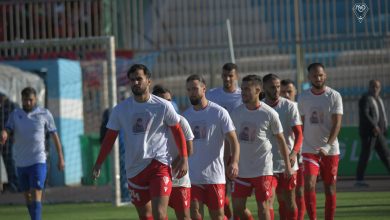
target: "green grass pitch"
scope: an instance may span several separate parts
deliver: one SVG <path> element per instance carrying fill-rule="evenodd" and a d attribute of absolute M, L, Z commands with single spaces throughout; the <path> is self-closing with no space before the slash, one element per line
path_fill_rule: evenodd
<path fill-rule="evenodd" d="M 339 192 L 337 195 L 337 206 L 335 219 L 340 220 L 352 219 L 355 220 L 368 220 L 366 219 L 386 220 L 390 218 L 390 192 Z M 43 209 L 43 219 L 46 220 L 104 220 L 138 219 L 137 217 L 136 210 L 131 206 L 126 206 L 117 208 L 112 206 L 110 203 L 83 203 L 79 204 L 44 204 Z M 9 220 L 29 220 L 27 209 L 23 206 L 2 205 L 0 208 L 0 219 Z M 317 197 L 317 212 L 319 220 L 324 218 L 324 193 L 319 193 Z M 256 213 L 256 203 L 253 198 L 248 199 L 247 207 L 254 213 Z M 169 219 L 175 219 L 174 212 L 169 208 Z M 278 219 L 277 208 L 275 204 L 275 219 Z M 205 212 L 205 219 L 209 219 L 208 214 Z"/>

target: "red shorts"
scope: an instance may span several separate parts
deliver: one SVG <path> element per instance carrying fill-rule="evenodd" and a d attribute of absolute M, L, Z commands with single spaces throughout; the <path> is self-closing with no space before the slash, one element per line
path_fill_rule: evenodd
<path fill-rule="evenodd" d="M 319 172 L 325 184 L 331 184 L 336 182 L 337 180 L 337 176 L 339 159 L 339 155 L 332 155 L 321 157 L 315 154 L 304 153 L 303 155 L 302 153 L 303 158 L 304 168 L 304 175 L 311 175 L 318 176 Z"/>
<path fill-rule="evenodd" d="M 185 187 L 172 187 L 172 190 L 169 201 L 169 206 L 175 210 L 176 211 L 183 211 L 190 208 L 191 190 L 191 188 Z"/>
<path fill-rule="evenodd" d="M 225 184 L 202 184 L 198 185 L 191 185 L 191 200 L 199 201 L 208 206 L 209 210 L 218 210 L 224 207 L 225 201 Z"/>
<path fill-rule="evenodd" d="M 170 167 L 156 160 L 152 160 L 152 162 L 142 171 L 134 177 L 128 179 L 128 188 L 130 196 L 131 201 L 136 207 L 143 206 L 148 202 L 154 197 L 169 196 L 171 192 L 172 184 Z"/>
<path fill-rule="evenodd" d="M 251 178 L 237 178 L 233 180 L 232 185 L 233 183 L 232 190 L 232 194 L 231 194 L 233 198 L 240 198 L 247 197 L 251 196 L 253 188 L 255 191 L 256 200 L 262 202 L 267 201 L 272 195 L 272 177 L 274 176 L 269 175 L 267 176 L 262 176 Z"/>
<path fill-rule="evenodd" d="M 297 182 L 296 187 L 299 188 L 304 186 L 304 178 L 303 171 L 304 167 L 303 163 L 300 163 L 299 166 L 299 168 L 297 172 Z"/>
<path fill-rule="evenodd" d="M 276 173 L 273 175 L 272 186 L 274 188 L 275 188 L 277 193 L 281 193 L 284 190 L 289 191 L 293 190 L 296 187 L 297 183 L 296 185 L 297 174 L 293 174 L 290 178 L 287 178 L 284 173 Z"/>

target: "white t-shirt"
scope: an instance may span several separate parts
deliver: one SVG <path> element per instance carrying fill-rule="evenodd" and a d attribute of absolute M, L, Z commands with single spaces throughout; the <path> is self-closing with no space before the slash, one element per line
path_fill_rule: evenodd
<path fill-rule="evenodd" d="M 232 119 L 237 129 L 238 139 L 240 144 L 239 177 L 246 178 L 250 178 L 268 175 L 273 175 L 273 162 L 271 149 L 273 148 L 269 140 L 271 136 L 282 133 L 283 129 L 277 112 L 263 102 L 260 102 L 260 107 L 255 110 L 248 110 L 244 104 L 241 105 L 231 113 Z"/>
<path fill-rule="evenodd" d="M 182 116 L 180 116 L 180 125 L 183 131 L 186 141 L 193 140 L 194 136 L 191 130 L 191 128 L 187 120 Z M 168 150 L 171 158 L 170 159 L 171 161 L 175 159 L 178 155 L 178 151 L 176 143 L 173 136 L 172 132 L 170 130 L 168 140 Z M 179 179 L 175 178 L 174 174 L 173 176 L 172 174 L 172 181 L 173 187 L 191 187 L 191 183 L 190 181 L 189 174 L 187 171 L 187 174 L 183 177 Z"/>
<path fill-rule="evenodd" d="M 319 95 L 316 95 L 311 92 L 311 89 L 304 91 L 301 95 L 298 100 L 298 105 L 300 114 L 305 117 L 304 126 L 304 139 L 302 149 L 302 153 L 311 153 L 315 154 L 319 152 L 316 148 L 325 146 L 328 140 L 330 133 L 332 125 L 332 114 L 343 114 L 343 108 L 341 95 L 336 91 L 326 86 L 325 92 Z M 336 138 L 329 151 L 327 155 L 336 155 L 340 154 L 338 139 Z"/>
<path fill-rule="evenodd" d="M 196 111 L 191 107 L 186 110 L 183 115 L 188 121 L 192 129 L 194 135 L 193 146 L 193 155 L 189 157 L 189 165 L 191 184 L 225 184 L 225 171 L 223 158 L 225 134 L 235 130 L 235 128 L 228 112 L 220 106 L 208 100 L 208 106 L 202 110 Z"/>
<path fill-rule="evenodd" d="M 298 125 L 302 125 L 301 118 L 299 114 L 297 105 L 295 103 L 288 100 L 280 96 L 278 103 L 276 105 L 271 107 L 278 113 L 281 124 L 282 124 L 284 137 L 287 145 L 289 149 L 289 154 L 291 152 L 294 146 L 294 134 L 292 128 L 293 127 Z M 275 136 L 271 136 L 270 140 L 273 147 L 272 149 L 273 159 L 273 173 L 281 173 L 285 171 L 285 163 L 281 154 L 278 147 L 278 142 Z M 298 166 L 296 162 L 293 167 L 293 170 L 298 170 Z"/>
<path fill-rule="evenodd" d="M 165 164 L 169 165 L 169 155 L 167 146 L 168 134 L 168 127 L 179 123 L 180 119 L 179 115 L 176 113 L 171 103 L 163 99 L 151 94 L 149 100 L 143 103 L 139 103 L 132 97 L 130 97 L 113 108 L 107 126 L 107 128 L 118 131 L 120 130 L 123 132 L 123 136 L 125 148 L 125 165 L 127 178 L 131 178 L 135 176 L 150 164 L 153 159 L 155 159 Z"/>
<path fill-rule="evenodd" d="M 224 108 L 230 113 L 237 107 L 242 104 L 241 90 L 242 89 L 238 88 L 232 93 L 226 92 L 223 90 L 223 86 L 218 88 L 214 88 L 209 90 L 206 94 L 207 99 L 215 103 L 216 103 Z"/>
<path fill-rule="evenodd" d="M 35 107 L 31 112 L 27 113 L 22 109 L 16 108 L 10 115 L 6 125 L 6 129 L 13 131 L 14 135 L 13 153 L 16 166 L 19 167 L 24 167 L 33 165 L 39 163 L 46 163 L 45 142 L 45 136 L 46 132 L 56 132 L 56 128 L 53 117 L 49 110 L 44 108 L 39 107 Z"/>

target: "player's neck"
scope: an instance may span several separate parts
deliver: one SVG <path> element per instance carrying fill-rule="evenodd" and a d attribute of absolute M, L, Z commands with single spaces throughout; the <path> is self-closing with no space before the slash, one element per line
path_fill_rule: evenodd
<path fill-rule="evenodd" d="M 232 86 L 230 87 L 226 88 L 228 87 L 223 87 L 224 92 L 228 93 L 232 93 L 236 91 L 237 87 L 236 89 L 236 86 Z"/>
<path fill-rule="evenodd" d="M 259 108 L 260 108 L 261 105 L 259 100 L 254 101 L 256 102 L 250 102 L 245 104 L 247 109 L 250 110 L 255 110 Z"/>
<path fill-rule="evenodd" d="M 193 108 L 195 111 L 199 111 L 205 109 L 208 105 L 208 100 L 206 98 L 202 98 L 200 103 L 196 105 L 193 106 Z"/>
<path fill-rule="evenodd" d="M 272 99 L 268 97 L 265 98 L 265 103 L 270 106 L 273 107 L 277 105 L 279 101 L 279 97 L 276 99 Z"/>
<path fill-rule="evenodd" d="M 149 100 L 150 96 L 150 94 L 148 93 L 146 93 L 138 96 L 134 96 L 135 101 L 139 103 L 143 103 Z"/>
<path fill-rule="evenodd" d="M 319 88 L 311 87 L 311 92 L 315 95 L 320 95 L 324 93 L 326 88 L 325 84 L 322 88 Z"/>

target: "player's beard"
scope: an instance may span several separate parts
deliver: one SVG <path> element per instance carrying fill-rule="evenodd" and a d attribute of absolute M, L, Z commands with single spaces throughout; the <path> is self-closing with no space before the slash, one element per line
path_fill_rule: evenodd
<path fill-rule="evenodd" d="M 190 103 L 194 106 L 198 105 L 199 103 L 200 105 L 201 99 L 202 98 L 190 98 Z"/>
<path fill-rule="evenodd" d="M 137 87 L 133 87 L 132 90 L 132 91 L 134 95 L 135 96 L 139 96 L 143 95 L 146 91 L 146 88 Z"/>
<path fill-rule="evenodd" d="M 325 86 L 325 82 L 323 82 L 318 84 L 312 83 L 311 82 L 312 87 L 316 88 L 314 89 L 322 90 Z"/>

